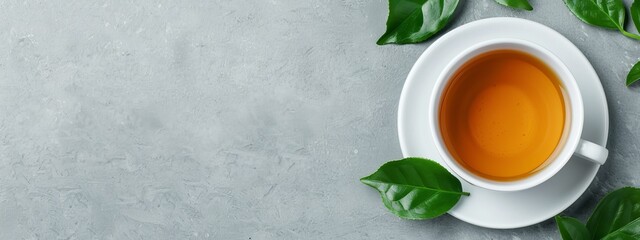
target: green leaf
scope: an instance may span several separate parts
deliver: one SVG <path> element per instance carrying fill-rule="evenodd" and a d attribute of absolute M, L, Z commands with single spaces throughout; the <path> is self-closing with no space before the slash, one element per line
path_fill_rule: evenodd
<path fill-rule="evenodd" d="M 455 10 L 458 4 L 459 0 L 389 0 L 389 14 L 386 22 L 387 27 L 386 31 L 377 42 L 378 45 L 393 43 L 401 44 L 422 42 L 441 30 L 449 21 Z"/>
<path fill-rule="evenodd" d="M 640 31 L 640 1 L 638 0 L 634 0 L 630 8 L 630 11 L 631 17 L 635 26 L 639 33 Z"/>
<path fill-rule="evenodd" d="M 626 85 L 629 86 L 634 83 L 640 80 L 640 62 L 637 62 L 631 69 L 627 76 L 626 81 Z"/>
<path fill-rule="evenodd" d="M 639 218 L 631 222 L 630 222 L 630 223 L 615 231 L 602 238 L 602 240 L 635 240 L 640 239 L 640 218 Z"/>
<path fill-rule="evenodd" d="M 498 3 L 505 6 L 513 8 L 526 10 L 530 11 L 534 9 L 533 8 L 528 1 L 529 0 L 494 0 Z"/>
<path fill-rule="evenodd" d="M 563 240 L 587 240 L 591 239 L 591 235 L 587 229 L 584 224 L 583 224 L 578 220 L 574 218 L 568 217 L 556 216 L 555 218 L 557 226 L 559 230 Z"/>
<path fill-rule="evenodd" d="M 462 191 L 461 182 L 443 167 L 437 163 L 431 160 L 419 158 L 404 158 L 406 159 L 388 162 L 383 165 L 374 173 L 369 176 L 362 178 L 361 182 L 374 188 L 379 191 L 385 206 L 394 214 L 400 217 L 410 219 L 429 219 L 442 215 L 452 208 L 459 200 L 462 195 L 468 196 L 470 194 Z"/>
<path fill-rule="evenodd" d="M 625 7 L 622 0 L 564 0 L 565 4 L 571 11 L 574 15 L 584 22 L 593 25 L 606 28 L 623 30 L 625 19 Z"/>
<path fill-rule="evenodd" d="M 619 229 L 640 217 L 640 188 L 625 187 L 612 192 L 608 194 L 600 201 L 587 223 L 587 228 L 591 233 L 594 239 L 599 239 Z"/>

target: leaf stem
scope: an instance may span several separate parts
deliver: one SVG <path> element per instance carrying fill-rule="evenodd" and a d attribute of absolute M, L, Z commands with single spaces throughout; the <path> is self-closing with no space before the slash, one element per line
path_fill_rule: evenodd
<path fill-rule="evenodd" d="M 626 31 L 623 29 L 619 29 L 620 32 L 625 36 L 636 40 L 640 40 L 640 36 Z"/>
<path fill-rule="evenodd" d="M 461 194 L 465 196 L 470 196 L 470 193 L 466 192 L 462 192 Z"/>

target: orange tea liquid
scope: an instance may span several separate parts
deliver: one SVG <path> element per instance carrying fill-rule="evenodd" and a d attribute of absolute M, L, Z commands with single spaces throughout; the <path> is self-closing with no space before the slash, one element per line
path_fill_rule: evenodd
<path fill-rule="evenodd" d="M 533 56 L 516 50 L 497 50 L 474 57 L 457 70 L 443 93 L 440 109 L 440 128 L 445 145 L 454 159 L 467 170 L 480 176 L 491 180 L 506 181 L 521 179 L 541 169 L 559 144 L 565 125 L 565 105 L 562 86 L 557 76 L 545 63 Z"/>

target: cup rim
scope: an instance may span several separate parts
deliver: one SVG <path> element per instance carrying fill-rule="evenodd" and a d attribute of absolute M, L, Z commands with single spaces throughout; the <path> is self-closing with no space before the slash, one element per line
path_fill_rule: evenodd
<path fill-rule="evenodd" d="M 433 88 L 429 105 L 429 123 L 437 150 L 447 166 L 462 179 L 475 186 L 498 191 L 518 191 L 534 187 L 546 181 L 559 172 L 562 167 L 568 162 L 575 151 L 579 142 L 584 122 L 584 108 L 579 88 L 573 75 L 563 62 L 556 56 L 548 50 L 532 42 L 513 38 L 498 38 L 477 43 L 463 51 L 447 64 L 444 69 L 439 75 Z M 565 97 L 565 102 L 569 103 L 570 109 L 566 110 L 571 119 L 564 124 L 569 123 L 569 129 L 566 133 L 566 140 L 554 159 L 549 159 L 546 166 L 527 177 L 511 181 L 498 181 L 487 179 L 470 172 L 460 165 L 450 154 L 443 142 L 439 124 L 439 113 L 443 92 L 450 80 L 451 75 L 455 73 L 466 61 L 480 54 L 500 49 L 512 49 L 522 51 L 535 56 L 545 63 L 556 73 L 566 92 Z M 498 45 L 512 46 L 510 48 L 481 49 Z M 513 47 L 518 45 L 520 48 Z"/>

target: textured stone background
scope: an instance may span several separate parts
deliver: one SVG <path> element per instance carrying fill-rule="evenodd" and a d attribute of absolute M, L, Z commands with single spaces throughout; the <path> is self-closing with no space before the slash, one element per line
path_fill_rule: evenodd
<path fill-rule="evenodd" d="M 401 88 L 411 65 L 433 40 L 422 44 L 401 46 L 375 46 L 376 38 L 383 33 L 387 9 L 386 0 L 319 0 L 99 1 L 4 1 L 0 2 L 0 239 L 550 239 L 559 237 L 552 221 L 516 230 L 491 230 L 474 226 L 448 216 L 428 221 L 405 221 L 385 211 L 376 192 L 358 182 L 359 178 L 375 170 L 383 162 L 401 157 L 396 130 L 396 110 Z M 610 143 L 611 157 L 581 201 L 566 212 L 584 218 L 604 193 L 623 185 L 639 185 L 640 87 L 626 88 L 623 82 L 628 69 L 640 56 L 640 44 L 615 32 L 591 27 L 574 18 L 560 1 L 531 0 L 534 12 L 516 11 L 499 6 L 491 0 L 475 0 L 462 2 L 457 17 L 445 31 L 474 20 L 497 16 L 528 18 L 552 27 L 569 38 L 587 55 L 600 75 L 609 101 L 611 122 Z"/>

